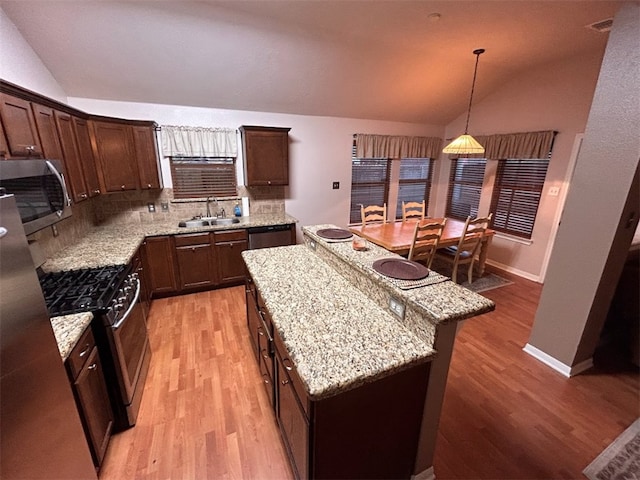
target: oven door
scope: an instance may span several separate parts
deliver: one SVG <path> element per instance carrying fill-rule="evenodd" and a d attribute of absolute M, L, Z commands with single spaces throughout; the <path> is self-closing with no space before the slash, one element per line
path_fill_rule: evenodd
<path fill-rule="evenodd" d="M 134 299 L 125 313 L 113 326 L 107 327 L 114 358 L 116 374 L 120 388 L 121 401 L 125 407 L 128 426 L 134 426 L 138 411 L 151 356 L 145 314 L 140 294 L 141 288 L 140 280 L 136 279 L 136 293 Z"/>

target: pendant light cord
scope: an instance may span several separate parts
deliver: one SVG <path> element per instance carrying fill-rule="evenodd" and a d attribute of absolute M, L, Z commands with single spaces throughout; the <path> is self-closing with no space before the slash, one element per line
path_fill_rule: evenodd
<path fill-rule="evenodd" d="M 476 56 L 476 60 L 472 85 L 466 122 L 464 133 L 466 135 L 468 132 L 468 128 L 472 103 L 473 96 L 474 92 L 477 73 L 479 58 L 480 55 L 485 52 L 485 49 L 478 49 L 473 51 Z"/>

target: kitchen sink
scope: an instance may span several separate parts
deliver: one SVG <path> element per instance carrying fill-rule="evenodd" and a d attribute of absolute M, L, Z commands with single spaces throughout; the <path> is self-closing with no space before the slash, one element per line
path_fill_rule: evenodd
<path fill-rule="evenodd" d="M 179 227 L 198 227 L 224 225 L 229 225 L 238 223 L 241 221 L 237 218 L 227 218 L 205 217 L 200 218 L 194 218 L 184 221 L 179 222 Z"/>

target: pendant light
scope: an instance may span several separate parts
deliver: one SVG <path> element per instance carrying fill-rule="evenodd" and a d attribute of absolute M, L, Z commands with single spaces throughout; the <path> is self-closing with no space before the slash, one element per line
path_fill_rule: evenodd
<path fill-rule="evenodd" d="M 479 56 L 486 51 L 483 49 L 477 49 L 472 52 L 476 55 L 476 61 L 468 110 L 464 134 L 454 140 L 443 149 L 443 152 L 449 154 L 481 154 L 485 151 L 484 147 L 477 142 L 472 136 L 468 134 L 468 128 L 472 102 L 475 85 Z"/>

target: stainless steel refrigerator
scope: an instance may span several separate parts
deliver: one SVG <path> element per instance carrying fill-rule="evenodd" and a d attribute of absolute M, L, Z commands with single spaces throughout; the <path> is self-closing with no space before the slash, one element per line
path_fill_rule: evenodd
<path fill-rule="evenodd" d="M 93 479 L 97 477 L 70 385 L 56 342 L 25 234 L 13 195 L 4 195 L 0 194 L 0 444 L 0 479 Z"/>

